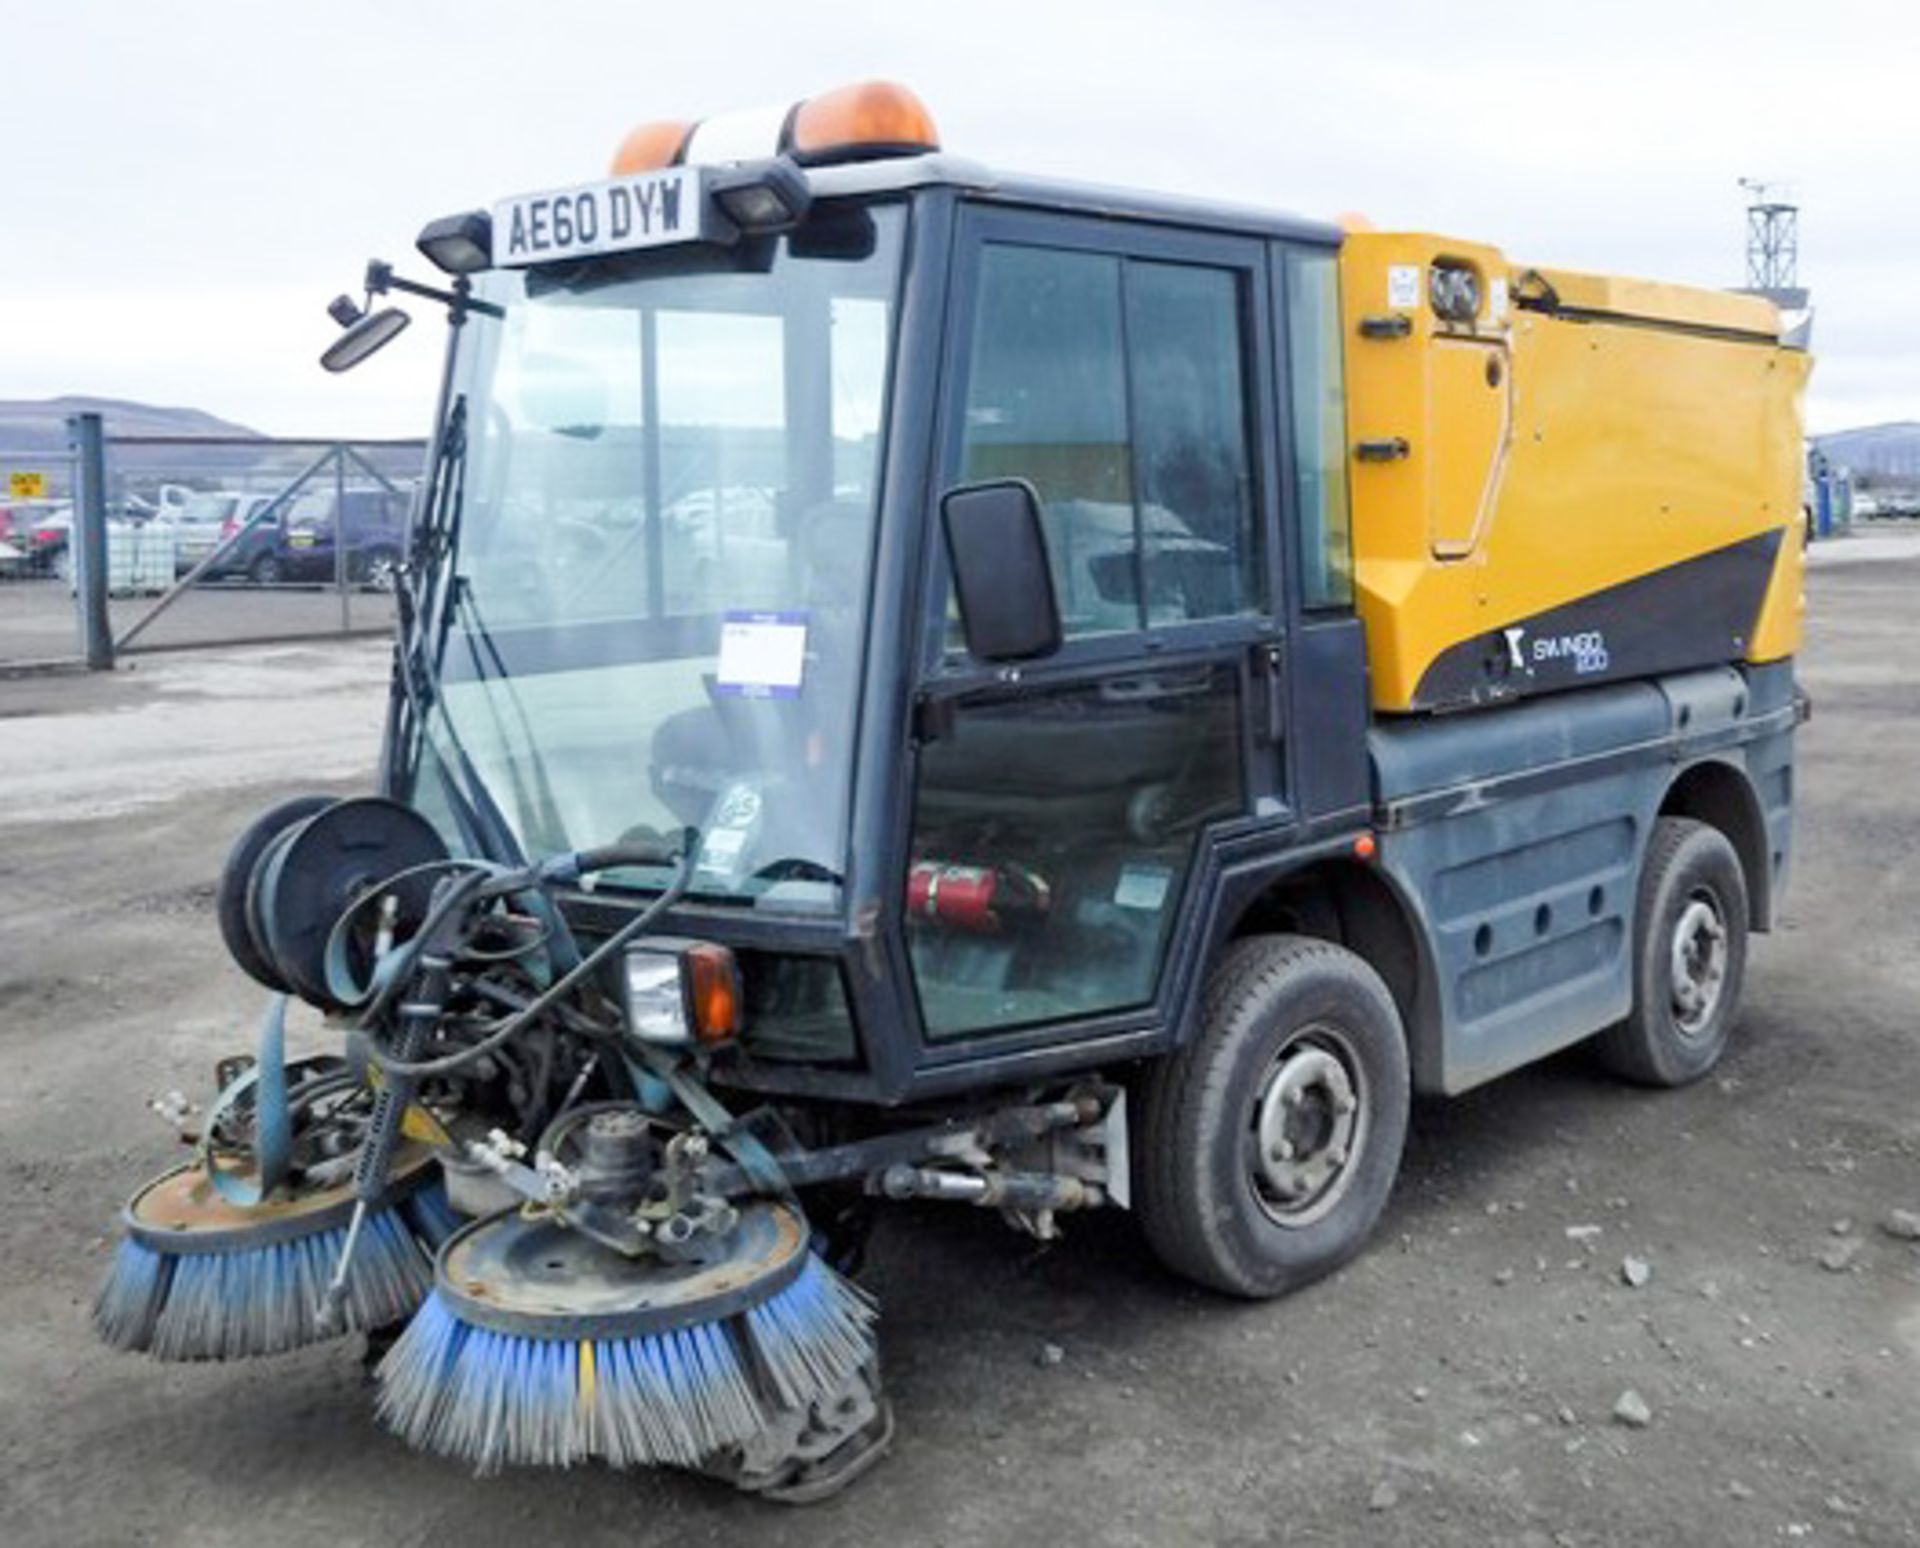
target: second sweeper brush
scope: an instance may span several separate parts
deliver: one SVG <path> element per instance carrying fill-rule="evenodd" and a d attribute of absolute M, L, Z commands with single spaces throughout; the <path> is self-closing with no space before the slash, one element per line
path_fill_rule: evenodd
<path fill-rule="evenodd" d="M 746 1206 L 723 1258 L 699 1264 L 630 1259 L 555 1221 L 506 1212 L 466 1226 L 441 1251 L 434 1292 L 380 1366 L 379 1416 L 412 1445 L 464 1461 L 483 1474 L 509 1464 L 566 1465 L 598 1458 L 612 1465 L 700 1466 L 839 1393 L 874 1356 L 873 1303 L 809 1250 L 805 1223 L 790 1206 L 763 1202 Z"/>

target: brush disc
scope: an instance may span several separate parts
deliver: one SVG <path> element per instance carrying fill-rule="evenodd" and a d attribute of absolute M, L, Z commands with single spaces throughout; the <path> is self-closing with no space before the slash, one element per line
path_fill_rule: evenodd
<path fill-rule="evenodd" d="M 414 1446 L 464 1460 L 485 1474 L 508 1464 L 565 1466 L 595 1458 L 616 1465 L 700 1466 L 723 1452 L 790 1428 L 845 1387 L 873 1358 L 873 1303 L 811 1252 L 804 1218 L 786 1204 L 763 1200 L 744 1204 L 721 1259 L 700 1265 L 627 1258 L 554 1221 L 509 1211 L 472 1223 L 450 1238 L 440 1255 L 434 1291 L 380 1367 L 382 1420 Z"/>
<path fill-rule="evenodd" d="M 148 1352 L 163 1360 L 227 1360 L 282 1352 L 349 1331 L 372 1331 L 401 1321 L 415 1310 L 431 1288 L 431 1252 L 456 1229 L 428 1151 L 412 1146 L 397 1159 L 395 1182 L 367 1217 L 352 1259 L 341 1321 L 322 1328 L 315 1311 L 346 1245 L 354 1204 L 350 1183 L 245 1208 L 221 1198 L 197 1163 L 175 1168 L 144 1186 L 125 1209 L 125 1231 L 96 1301 L 93 1320 L 102 1339 L 116 1349 Z"/>
<path fill-rule="evenodd" d="M 128 1235 L 151 1249 L 180 1256 L 252 1250 L 347 1226 L 355 1204 L 351 1179 L 337 1185 L 245 1208 L 229 1202 L 214 1189 L 199 1163 L 189 1163 L 165 1172 L 142 1187 L 125 1208 L 123 1220 Z M 431 1153 L 421 1147 L 408 1147 L 396 1155 L 383 1205 L 397 1202 L 434 1177 Z"/>
<path fill-rule="evenodd" d="M 633 1338 L 723 1320 L 773 1298 L 799 1276 L 808 1256 L 807 1230 L 797 1213 L 778 1204 L 747 1207 L 722 1260 L 704 1265 L 631 1259 L 552 1219 L 528 1219 L 513 1211 L 472 1223 L 448 1242 L 443 1251 L 436 1285 L 448 1308 L 468 1324 L 502 1333 L 549 1339 L 592 1340 Z"/>

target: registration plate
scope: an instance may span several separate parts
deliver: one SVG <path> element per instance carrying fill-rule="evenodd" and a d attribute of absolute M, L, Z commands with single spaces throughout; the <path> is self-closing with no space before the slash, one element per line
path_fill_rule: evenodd
<path fill-rule="evenodd" d="M 501 200 L 493 211 L 493 258 L 498 267 L 519 267 L 699 240 L 706 234 L 707 217 L 699 168 L 681 167 Z"/>

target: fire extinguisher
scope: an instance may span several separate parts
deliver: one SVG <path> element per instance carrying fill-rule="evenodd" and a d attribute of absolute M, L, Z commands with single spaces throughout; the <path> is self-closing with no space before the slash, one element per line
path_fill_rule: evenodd
<path fill-rule="evenodd" d="M 998 934 L 1021 918 L 1044 914 L 1051 904 L 1051 891 L 1045 879 L 1020 866 L 977 866 L 922 859 L 911 866 L 908 884 L 908 920 L 939 925 L 970 934 Z"/>

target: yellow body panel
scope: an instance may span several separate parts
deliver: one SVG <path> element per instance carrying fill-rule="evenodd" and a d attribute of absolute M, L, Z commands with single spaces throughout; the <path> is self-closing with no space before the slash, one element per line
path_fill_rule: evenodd
<path fill-rule="evenodd" d="M 1646 282 L 1512 267 L 1495 248 L 1425 235 L 1362 233 L 1345 239 L 1341 268 L 1356 595 L 1367 629 L 1374 708 L 1390 712 L 1459 702 L 1421 683 L 1445 652 L 1456 683 L 1463 652 L 1503 654 L 1508 629 L 1517 670 L 1529 621 L 1576 616 L 1584 599 L 1742 544 L 1755 595 L 1725 643 L 1724 659 L 1770 660 L 1793 654 L 1800 638 L 1802 398 L 1809 357 L 1778 343 L 1778 313 L 1762 299 Z M 1469 322 L 1441 321 L 1428 298 L 1434 261 L 1471 268 L 1479 282 L 1478 314 Z M 1614 655 L 1616 676 L 1665 620 L 1635 615 L 1632 589 L 1609 602 L 1637 637 Z M 1531 670 L 1500 678 L 1491 659 L 1469 702 L 1529 691 Z M 1659 593 L 1677 634 L 1690 625 L 1682 584 Z"/>

